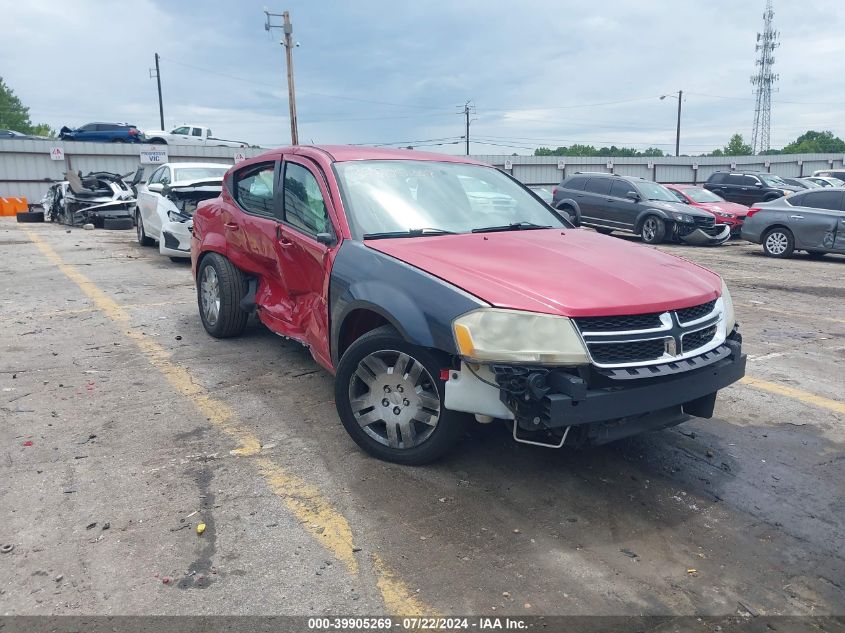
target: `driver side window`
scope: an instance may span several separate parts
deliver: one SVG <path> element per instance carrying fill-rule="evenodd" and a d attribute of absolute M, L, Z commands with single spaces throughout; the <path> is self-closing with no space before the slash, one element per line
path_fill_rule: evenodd
<path fill-rule="evenodd" d="M 165 167 L 160 167 L 154 171 L 151 175 L 148 181 L 148 184 L 158 183 Z"/>

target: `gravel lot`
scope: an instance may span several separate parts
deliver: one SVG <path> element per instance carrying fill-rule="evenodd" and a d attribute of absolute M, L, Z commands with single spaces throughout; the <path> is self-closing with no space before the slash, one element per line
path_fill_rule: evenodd
<path fill-rule="evenodd" d="M 513 444 L 505 427 L 474 425 L 456 453 L 432 467 L 408 468 L 378 462 L 359 452 L 339 424 L 332 399 L 332 378 L 314 363 L 305 349 L 253 323 L 242 338 L 218 342 L 205 333 L 198 318 L 190 269 L 137 244 L 131 231 L 84 231 L 49 225 L 19 225 L 0 219 L 0 281 L 3 331 L 0 352 L 0 542 L 14 548 L 0 555 L 0 614 L 453 614 L 845 614 L 845 371 L 845 258 L 774 260 L 763 257 L 759 247 L 735 241 L 719 248 L 663 247 L 718 271 L 731 287 L 749 358 L 748 381 L 721 392 L 714 417 L 597 449 L 556 451 Z"/>

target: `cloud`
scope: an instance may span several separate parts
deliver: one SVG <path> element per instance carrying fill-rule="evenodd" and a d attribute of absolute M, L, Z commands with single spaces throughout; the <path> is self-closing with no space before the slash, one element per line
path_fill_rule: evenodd
<path fill-rule="evenodd" d="M 683 88 L 682 151 L 698 153 L 724 144 L 736 130 L 750 138 L 754 104 L 749 78 L 754 71 L 755 35 L 762 25 L 763 0 L 687 2 L 672 0 L 619 0 L 609 4 L 532 0 L 516 3 L 482 1 L 403 3 L 375 0 L 332 4 L 290 0 L 295 39 L 302 45 L 294 51 L 301 139 L 329 143 L 355 143 L 449 139 L 439 150 L 460 153 L 464 121 L 459 109 L 468 98 L 477 105 L 470 134 L 480 142 L 472 151 L 526 152 L 537 145 L 581 143 L 674 147 L 676 101 L 657 97 Z M 0 0 L 0 11 L 7 25 L 0 47 L 0 63 L 5 79 L 32 110 L 33 119 L 57 126 L 100 120 L 122 120 L 150 129 L 159 127 L 155 80 L 148 77 L 155 51 L 161 54 L 166 123 L 172 125 L 190 122 L 209 125 L 217 135 L 275 146 L 288 141 L 287 94 L 280 34 L 264 32 L 263 2 L 137 0 L 132 3 L 110 3 L 103 0 L 28 3 Z M 845 82 L 835 71 L 844 19 L 835 0 L 818 0 L 813 8 L 775 0 L 775 24 L 782 34 L 775 69 L 782 76 L 773 99 L 772 145 L 781 146 L 808 128 L 829 129 L 842 136 L 841 103 L 845 102 Z"/>

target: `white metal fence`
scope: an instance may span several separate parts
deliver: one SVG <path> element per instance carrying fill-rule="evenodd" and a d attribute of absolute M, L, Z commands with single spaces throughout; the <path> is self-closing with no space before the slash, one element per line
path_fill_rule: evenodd
<path fill-rule="evenodd" d="M 256 148 L 198 147 L 38 140 L 2 140 L 0 144 L 0 196 L 26 197 L 30 204 L 38 203 L 51 182 L 62 180 L 66 171 L 105 171 L 124 174 L 133 172 L 140 166 L 141 151 L 166 149 L 171 162 L 203 161 L 233 164 L 237 153 L 249 158 L 267 150 Z M 812 174 L 814 170 L 843 166 L 845 157 L 840 154 L 796 154 L 790 155 L 723 157 L 664 157 L 656 158 L 554 157 L 479 155 L 472 157 L 507 171 L 526 184 L 547 185 L 559 183 L 563 177 L 579 171 L 597 171 L 640 177 L 661 182 L 691 183 L 702 182 L 714 171 L 736 168 L 766 171 L 782 176 L 793 177 Z M 155 165 L 145 165 L 149 171 Z"/>

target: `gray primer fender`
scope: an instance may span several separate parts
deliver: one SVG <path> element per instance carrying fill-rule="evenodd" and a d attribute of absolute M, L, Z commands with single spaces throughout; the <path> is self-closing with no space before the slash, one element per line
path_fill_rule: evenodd
<path fill-rule="evenodd" d="M 331 350 L 333 365 L 337 365 L 340 331 L 345 318 L 354 310 L 367 309 L 380 315 L 393 325 L 407 341 L 419 346 L 441 350 L 451 354 L 457 353 L 453 339 L 451 323 L 457 316 L 489 304 L 451 284 L 420 269 L 371 248 L 358 241 L 344 240 L 334 261 L 331 274 L 329 294 L 330 310 Z M 406 239 L 430 239 L 422 237 Z"/>

